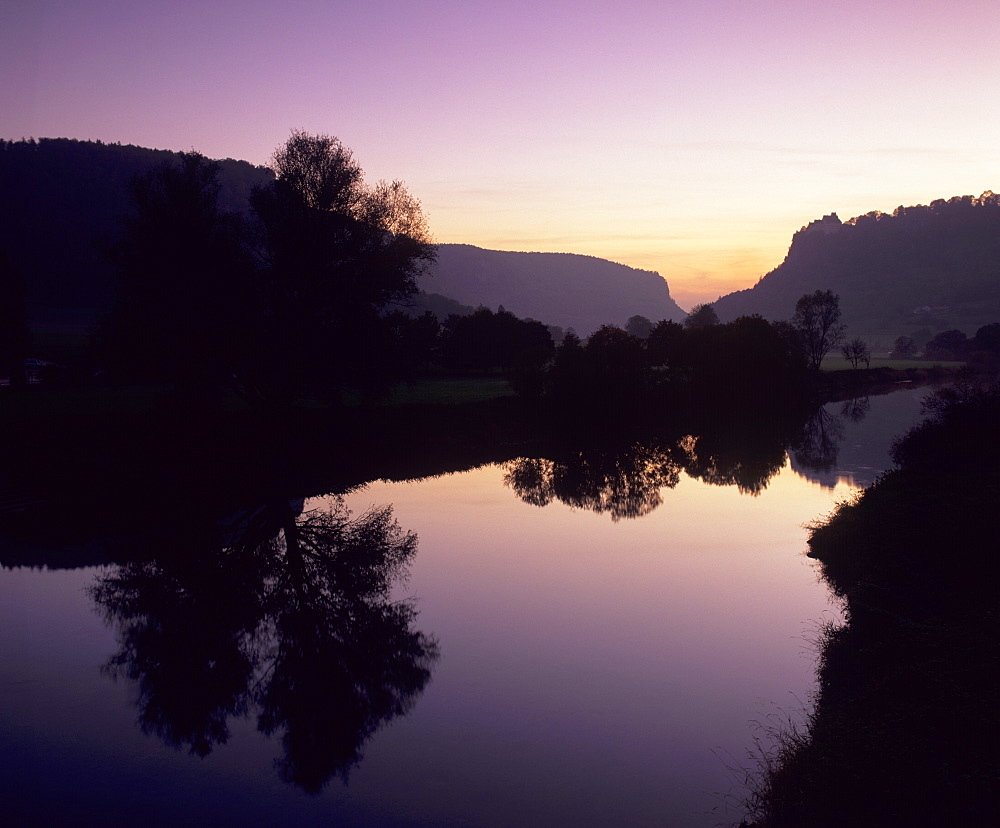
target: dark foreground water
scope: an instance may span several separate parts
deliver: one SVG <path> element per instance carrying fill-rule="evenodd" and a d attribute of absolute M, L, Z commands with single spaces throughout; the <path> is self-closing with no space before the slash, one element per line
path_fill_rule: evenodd
<path fill-rule="evenodd" d="M 123 825 L 714 825 L 738 822 L 742 772 L 760 720 L 801 714 L 814 688 L 815 630 L 838 613 L 805 553 L 806 523 L 823 515 L 888 464 L 888 442 L 918 418 L 920 391 L 873 398 L 864 411 L 829 405 L 800 451 L 775 474 L 750 484 L 731 459 L 725 470 L 698 456 L 695 441 L 669 455 L 642 445 L 606 461 L 534 458 L 408 483 L 373 482 L 346 495 L 271 506 L 226 519 L 218 530 L 223 554 L 74 569 L 8 568 L 0 569 L 0 800 L 12 824 Z M 358 525 L 347 520 L 391 503 L 398 533 L 385 512 Z"/>

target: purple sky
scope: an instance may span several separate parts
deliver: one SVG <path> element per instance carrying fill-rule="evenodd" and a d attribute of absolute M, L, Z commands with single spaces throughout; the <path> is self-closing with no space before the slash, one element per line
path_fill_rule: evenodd
<path fill-rule="evenodd" d="M 0 6 L 0 138 L 61 137 L 115 141 L 264 163 L 293 128 L 336 135 L 352 148 L 371 179 L 401 178 L 424 204 L 436 239 L 500 249 L 580 252 L 660 272 L 683 307 L 751 284 L 783 259 L 792 231 L 832 210 L 842 217 L 999 188 L 1000 3 L 995 0 L 830 0 L 661 0 L 657 2 L 439 2 L 372 0 L 348 2 L 137 2 L 8 0 Z"/>

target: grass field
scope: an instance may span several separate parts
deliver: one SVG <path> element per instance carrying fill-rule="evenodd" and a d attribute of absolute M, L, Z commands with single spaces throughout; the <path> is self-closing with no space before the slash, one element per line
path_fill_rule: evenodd
<path fill-rule="evenodd" d="M 881 368 L 889 368 L 899 370 L 911 368 L 920 369 L 926 369 L 936 366 L 953 368 L 960 367 L 966 363 L 958 361 L 936 361 L 912 359 L 893 359 L 886 357 L 872 357 L 870 365 L 870 369 Z M 853 369 L 851 363 L 839 356 L 828 355 L 821 364 L 821 371 L 840 371 Z"/>
<path fill-rule="evenodd" d="M 170 386 L 149 384 L 117 387 L 84 387 L 50 388 L 35 386 L 13 394 L 0 387 L 0 423 L 10 423 L 22 419 L 43 419 L 77 414 L 86 415 L 134 414 L 155 411 L 170 396 Z M 498 377 L 433 377 L 398 386 L 390 393 L 389 404 L 394 406 L 474 403 L 513 395 L 513 390 L 505 379 Z M 247 402 L 232 394 L 227 394 L 222 402 L 223 410 L 238 411 L 247 409 Z M 327 404 L 316 401 L 302 400 L 296 406 L 306 409 L 323 409 Z M 346 394 L 343 402 L 349 406 L 362 403 L 359 394 Z"/>
<path fill-rule="evenodd" d="M 507 380 L 500 377 L 472 377 L 468 378 L 428 378 L 419 380 L 412 385 L 404 384 L 395 388 L 390 399 L 391 403 L 396 405 L 417 404 L 454 404 L 476 402 L 513 395 L 513 390 Z"/>

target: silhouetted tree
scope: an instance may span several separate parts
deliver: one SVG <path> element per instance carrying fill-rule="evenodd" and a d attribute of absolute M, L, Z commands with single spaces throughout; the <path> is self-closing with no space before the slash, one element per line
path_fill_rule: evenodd
<path fill-rule="evenodd" d="M 587 360 L 581 340 L 571 328 L 566 333 L 560 345 L 556 348 L 550 368 L 545 377 L 545 392 L 559 405 L 568 410 L 581 410 L 589 398 L 591 391 Z"/>
<path fill-rule="evenodd" d="M 895 340 L 892 353 L 892 357 L 904 359 L 911 357 L 917 352 L 917 347 L 915 342 L 911 337 L 905 336 L 900 336 Z"/>
<path fill-rule="evenodd" d="M 644 340 L 648 338 L 653 328 L 653 323 L 646 317 L 639 315 L 634 315 L 628 319 L 625 329 L 628 334 L 638 339 Z"/>
<path fill-rule="evenodd" d="M 330 393 L 344 387 L 383 388 L 398 378 L 398 366 L 386 361 L 388 330 L 381 312 L 394 303 L 403 303 L 417 291 L 416 279 L 436 256 L 419 203 L 399 181 L 365 186 L 361 168 L 337 138 L 296 131 L 271 159 L 277 179 L 269 186 L 253 190 L 251 204 L 257 223 L 256 248 L 264 271 L 260 295 L 264 313 L 254 340 L 256 347 L 243 371 L 246 387 L 253 395 L 281 403 L 303 393 Z"/>
<path fill-rule="evenodd" d="M 684 349 L 682 363 L 690 378 L 693 394 L 702 400 L 720 402 L 737 399 L 748 400 L 794 390 L 803 371 L 801 360 L 794 343 L 789 341 L 783 328 L 757 316 L 743 317 L 723 325 L 712 325 L 685 331 Z"/>
<path fill-rule="evenodd" d="M 809 365 L 814 371 L 818 371 L 824 357 L 842 341 L 847 327 L 840 323 L 839 297 L 828 290 L 824 291 L 818 290 L 811 294 L 806 294 L 797 301 L 792 323 L 797 331 Z"/>
<path fill-rule="evenodd" d="M 594 410 L 630 410 L 641 404 L 644 394 L 650 386 L 650 375 L 641 341 L 631 336 L 616 326 L 604 325 L 589 337 L 584 348 L 585 361 L 591 395 L 589 406 Z"/>
<path fill-rule="evenodd" d="M 446 320 L 441 332 L 441 349 L 445 366 L 462 369 L 498 370 L 508 374 L 516 364 L 521 368 L 533 365 L 540 367 L 551 355 L 554 347 L 548 330 L 542 323 L 532 320 L 522 320 L 506 310 L 499 310 L 496 314 L 484 306 L 469 316 L 452 315 Z"/>
<path fill-rule="evenodd" d="M 647 354 L 651 364 L 672 366 L 678 364 L 682 354 L 685 331 L 684 327 L 678 323 L 668 320 L 661 320 L 654 325 L 646 341 Z"/>
<path fill-rule="evenodd" d="M 172 380 L 188 390 L 201 394 L 228 380 L 246 345 L 253 313 L 253 284 L 248 260 L 241 246 L 239 218 L 219 209 L 218 165 L 195 152 L 181 154 L 179 166 L 165 165 L 132 179 L 132 214 L 126 219 L 123 238 L 111 253 L 118 270 L 115 302 L 101 325 L 98 341 L 109 365 L 138 377 Z"/>
<path fill-rule="evenodd" d="M 440 324 L 434 314 L 428 311 L 415 318 L 400 310 L 395 310 L 384 315 L 381 321 L 385 329 L 385 336 L 377 343 L 386 349 L 385 353 L 378 357 L 387 364 L 394 366 L 396 375 L 410 381 L 418 368 L 427 367 L 437 355 Z"/>
<path fill-rule="evenodd" d="M 841 347 L 841 351 L 845 360 L 849 361 L 854 369 L 857 369 L 860 363 L 864 362 L 867 368 L 870 366 L 871 353 L 866 341 L 859 337 L 855 337 L 847 342 L 843 343 Z"/>
<path fill-rule="evenodd" d="M 973 348 L 978 351 L 983 351 L 993 355 L 1000 354 L 1000 323 L 992 323 L 983 326 L 978 329 L 973 339 Z"/>
<path fill-rule="evenodd" d="M 961 360 L 967 358 L 969 347 L 969 342 L 965 333 L 959 330 L 948 330 L 938 334 L 925 345 L 924 354 L 926 358 L 938 360 Z"/>
<path fill-rule="evenodd" d="M 719 320 L 718 316 L 712 304 L 706 303 L 696 305 L 684 320 L 684 327 L 687 329 L 696 329 L 718 324 Z"/>

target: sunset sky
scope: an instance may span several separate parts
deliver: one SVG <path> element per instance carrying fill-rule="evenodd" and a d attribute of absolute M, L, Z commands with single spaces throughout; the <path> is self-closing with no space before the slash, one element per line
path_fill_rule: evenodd
<path fill-rule="evenodd" d="M 650 2 L 415 0 L 172 2 L 6 0 L 0 6 L 0 136 L 99 139 L 264 163 L 294 128 L 336 135 L 353 150 L 371 180 L 400 178 L 423 203 L 436 239 L 499 249 L 586 253 L 661 273 L 684 308 L 751 284 L 782 261 L 792 233 L 811 220 L 836 211 L 841 217 L 1000 188 L 1000 4 L 995 0 L 829 0 L 661 0 Z"/>

